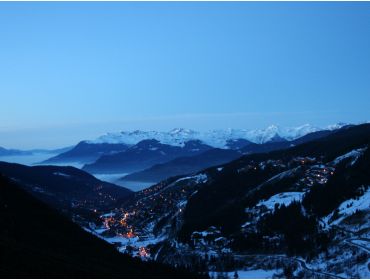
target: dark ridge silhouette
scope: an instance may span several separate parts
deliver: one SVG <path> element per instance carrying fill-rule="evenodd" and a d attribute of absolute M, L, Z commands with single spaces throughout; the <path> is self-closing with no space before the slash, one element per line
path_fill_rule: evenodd
<path fill-rule="evenodd" d="M 99 180 L 93 176 L 79 169 L 73 167 L 55 166 L 27 166 L 19 164 L 0 162 L 0 173 L 19 182 L 24 189 L 55 208 L 63 211 L 67 211 L 71 208 L 88 209 L 103 209 L 110 206 L 118 200 L 122 200 L 127 198 L 134 193 L 131 190 L 109 183 Z"/>
<path fill-rule="evenodd" d="M 120 144 L 100 143 L 94 144 L 96 143 L 89 143 L 85 141 L 80 141 L 76 146 L 69 150 L 42 162 L 42 164 L 69 163 L 68 162 L 90 163 L 93 162 L 103 155 L 111 154 L 119 152 L 126 150 L 129 146 L 125 144 Z"/>
<path fill-rule="evenodd" d="M 180 157 L 170 161 L 162 164 L 158 164 L 151 167 L 142 171 L 136 172 L 128 175 L 122 178 L 123 181 L 139 181 L 158 182 L 167 178 L 174 176 L 181 175 L 190 174 L 205 168 L 222 164 L 228 162 L 237 158 L 242 154 L 234 150 L 216 149 L 212 149 L 200 154 L 195 156 L 187 157 Z"/>
<path fill-rule="evenodd" d="M 0 278 L 7 278 L 192 278 L 200 276 L 181 269 L 177 269 L 154 262 L 142 262 L 140 259 L 121 254 L 111 245 L 87 232 L 57 212 L 28 194 L 17 185 L 1 175 L 0 177 Z"/>
<path fill-rule="evenodd" d="M 126 150 L 126 151 L 110 155 L 106 155 L 101 157 L 95 162 L 91 164 L 86 164 L 83 168 L 83 170 L 93 173 L 125 173 L 134 172 L 148 168 L 156 164 L 160 164 L 174 159 L 179 157 L 196 155 L 213 148 L 212 147 L 204 144 L 198 140 L 191 140 L 186 142 L 183 147 L 169 145 L 160 143 L 158 140 L 150 139 L 148 140 L 144 140 Z"/>

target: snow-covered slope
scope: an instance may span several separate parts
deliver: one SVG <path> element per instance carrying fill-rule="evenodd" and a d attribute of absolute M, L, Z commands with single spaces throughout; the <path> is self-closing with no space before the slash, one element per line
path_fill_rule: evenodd
<path fill-rule="evenodd" d="M 369 211 L 370 209 L 370 188 L 367 188 L 363 195 L 355 199 L 349 199 L 341 203 L 339 207 L 334 211 L 323 219 L 323 220 L 326 224 L 333 225 L 337 225 L 341 223 L 345 218 L 350 216 L 354 214 L 358 211 Z"/>
<path fill-rule="evenodd" d="M 132 131 L 124 131 L 116 133 L 108 133 L 96 139 L 97 140 L 87 141 L 90 143 L 123 143 L 133 145 L 143 140 L 150 139 L 155 139 L 159 141 L 163 144 L 167 144 L 177 146 L 183 146 L 186 141 L 198 139 L 208 145 L 219 148 L 227 148 L 227 141 L 235 139 L 243 139 L 260 144 L 282 138 L 286 140 L 294 140 L 307 134 L 318 131 L 325 130 L 331 130 L 338 129 L 346 124 L 340 123 L 341 124 L 331 125 L 327 127 L 318 127 L 307 124 L 297 127 L 279 127 L 275 125 L 272 125 L 264 129 L 249 130 L 243 129 L 210 130 L 210 131 L 201 132 L 188 129 L 178 128 L 172 130 L 168 132 L 150 131 L 142 131 L 138 130 Z"/>
<path fill-rule="evenodd" d="M 304 193 L 302 192 L 282 192 L 284 193 L 279 193 L 270 197 L 269 199 L 262 201 L 261 201 L 256 205 L 259 206 L 265 206 L 270 210 L 274 210 L 276 204 L 288 206 L 293 202 L 296 201 L 302 201 L 302 200 Z"/>

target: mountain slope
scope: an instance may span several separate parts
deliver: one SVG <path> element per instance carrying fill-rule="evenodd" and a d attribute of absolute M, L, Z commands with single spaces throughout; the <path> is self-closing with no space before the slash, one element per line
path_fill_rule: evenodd
<path fill-rule="evenodd" d="M 334 133 L 341 129 L 347 128 L 349 126 L 344 126 L 337 129 L 327 130 L 323 130 L 315 132 L 309 133 L 305 135 L 294 140 L 288 141 L 272 141 L 262 144 L 258 144 L 252 143 L 241 148 L 240 151 L 245 154 L 260 153 L 264 153 L 273 151 L 277 150 L 286 149 L 292 147 L 322 138 Z"/>
<path fill-rule="evenodd" d="M 107 154 L 111 154 L 124 151 L 128 148 L 128 145 L 120 143 L 121 144 L 100 143 L 92 144 L 94 143 L 89 143 L 85 141 L 81 141 L 73 148 L 66 151 L 41 163 L 44 164 L 66 163 L 70 162 L 89 163 L 93 162 L 101 156 Z"/>
<path fill-rule="evenodd" d="M 84 231 L 78 226 L 34 198 L 4 177 L 0 175 L 0 274 L 1 278 L 171 278 L 185 278 L 194 276 L 179 270 L 178 271 L 160 264 L 150 262 L 144 263 L 139 260 L 120 254 L 111 245 Z"/>
<path fill-rule="evenodd" d="M 162 164 L 158 164 L 151 167 L 142 171 L 137 172 L 127 175 L 122 178 L 122 181 L 139 181 L 158 182 L 167 178 L 180 175 L 191 174 L 195 172 L 206 168 L 212 166 L 214 166 L 228 162 L 237 158 L 243 154 L 233 150 L 217 149 L 211 149 L 201 154 L 189 157 L 180 157 Z"/>
<path fill-rule="evenodd" d="M 69 211 L 72 209 L 77 212 L 77 209 L 86 210 L 90 210 L 108 207 L 113 204 L 118 200 L 125 199 L 131 195 L 132 191 L 97 179 L 91 175 L 74 167 L 48 166 L 36 166 L 30 167 L 24 165 L 0 162 L 0 173 L 21 183 L 21 185 L 26 190 L 45 202 L 54 207 L 63 211 Z"/>
<path fill-rule="evenodd" d="M 370 272 L 368 264 L 370 248 L 370 201 L 370 123 L 341 129 L 325 137 L 289 148 L 265 153 L 245 155 L 229 163 L 209 168 L 192 175 L 172 177 L 137 193 L 111 211 L 105 213 L 90 226 L 105 239 L 117 241 L 120 250 L 129 253 L 138 252 L 143 245 L 150 258 L 173 264 L 190 264 L 197 263 L 213 271 L 233 271 L 244 267 L 246 262 L 257 269 L 283 269 L 285 277 L 310 278 L 325 277 L 368 278 Z"/>
<path fill-rule="evenodd" d="M 166 162 L 178 157 L 185 156 L 189 156 L 199 154 L 212 148 L 198 140 L 194 140 L 185 142 L 183 147 L 164 144 L 162 144 L 157 140 L 143 140 L 125 151 L 111 155 L 107 155 L 100 157 L 95 163 L 84 165 L 83 170 L 93 173 L 127 173 L 145 169 L 154 165 Z"/>
<path fill-rule="evenodd" d="M 286 170 L 290 161 L 304 157 L 315 158 L 315 162 L 321 162 L 326 163 L 343 154 L 357 148 L 370 143 L 370 124 L 365 124 L 340 130 L 326 137 L 290 148 L 285 150 L 281 150 L 263 154 L 254 154 L 246 156 L 225 165 L 221 173 L 212 168 L 206 172 L 210 176 L 214 175 L 213 179 L 188 201 L 187 207 L 185 213 L 185 218 L 184 231 L 189 233 L 195 230 L 203 229 L 211 225 L 222 225 L 225 231 L 232 231 L 240 225 L 237 217 L 243 217 L 244 204 L 257 202 L 256 199 L 262 199 L 261 192 L 257 192 L 258 196 L 251 196 L 246 200 L 239 201 L 240 197 L 245 197 L 245 193 L 252 190 L 270 178 Z M 283 165 L 278 164 L 262 169 L 258 164 L 269 160 L 272 161 L 282 161 Z M 237 218 L 233 219 L 225 218 L 230 215 Z M 250 169 L 250 166 L 255 166 L 255 168 Z M 286 182 L 282 186 L 288 186 Z M 245 169 L 245 173 L 240 171 Z"/>
<path fill-rule="evenodd" d="M 229 146 L 231 150 L 215 149 L 210 150 L 195 156 L 177 158 L 171 161 L 156 165 L 144 170 L 127 175 L 121 179 L 124 181 L 139 181 L 158 182 L 172 176 L 175 176 L 193 173 L 212 166 L 220 165 L 238 158 L 242 156 L 242 154 L 249 154 L 267 152 L 284 149 L 308 142 L 314 140 L 316 140 L 334 133 L 337 130 L 325 130 L 311 133 L 292 141 L 287 141 L 280 138 L 276 138 L 267 143 L 261 144 L 256 144 L 243 139 L 230 140 L 227 145 Z"/>
<path fill-rule="evenodd" d="M 148 131 L 138 131 L 115 133 L 109 133 L 93 141 L 82 141 L 72 149 L 42 162 L 42 164 L 79 163 L 86 164 L 85 170 L 94 173 L 126 173 L 138 171 L 173 159 L 180 156 L 190 156 L 197 153 L 180 153 L 175 156 L 163 155 L 164 151 L 159 155 L 160 149 L 159 145 L 162 145 L 162 149 L 167 150 L 171 146 L 174 153 L 178 153 L 180 148 L 184 152 L 188 143 L 197 143 L 198 146 L 202 145 L 211 148 L 221 148 L 226 149 L 241 150 L 245 147 L 244 153 L 261 152 L 269 151 L 279 148 L 288 147 L 288 141 L 293 141 L 304 136 L 321 132 L 323 129 L 304 124 L 303 126 L 294 128 L 283 128 L 275 126 L 270 126 L 266 129 L 254 130 L 229 129 L 225 130 L 215 130 L 204 132 L 198 132 L 186 129 L 175 129 L 168 132 Z M 143 152 L 138 153 L 133 151 L 140 145 L 143 150 L 145 145 L 155 145 L 153 141 L 157 141 L 157 147 L 148 147 L 152 151 L 147 151 L 147 157 L 143 156 Z M 136 153 L 141 159 L 141 164 L 129 158 Z M 344 126 L 340 124 L 325 130 L 329 132 Z M 267 146 L 260 146 L 260 144 L 266 144 Z M 128 154 L 123 153 L 129 149 Z M 201 152 L 207 150 L 202 148 Z M 155 148 L 158 152 L 153 152 Z M 127 165 L 131 165 L 130 169 Z"/>

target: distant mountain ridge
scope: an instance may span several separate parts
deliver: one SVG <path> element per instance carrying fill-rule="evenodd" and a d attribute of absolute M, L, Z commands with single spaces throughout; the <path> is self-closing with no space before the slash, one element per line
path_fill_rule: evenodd
<path fill-rule="evenodd" d="M 93 162 L 103 155 L 117 153 L 126 150 L 129 146 L 125 144 L 121 143 L 116 144 L 112 143 L 102 143 L 92 144 L 85 141 L 81 141 L 74 147 L 42 162 L 44 164 L 50 164 L 68 162 L 90 163 Z"/>
<path fill-rule="evenodd" d="M 304 142 L 306 137 L 313 138 L 332 133 L 346 125 L 341 123 L 324 130 L 309 125 L 305 125 L 295 128 L 280 128 L 276 126 L 271 126 L 264 130 L 255 130 L 251 131 L 231 129 L 227 130 L 215 130 L 203 133 L 185 129 L 175 129 L 169 132 L 144 131 L 123 132 L 119 135 L 108 135 L 108 137 L 99 138 L 99 141 L 82 141 L 72 149 L 47 160 L 43 164 L 63 163 L 74 162 L 84 163 L 83 170 L 96 174 L 130 173 L 140 171 L 175 159 L 179 157 L 192 157 L 212 149 L 236 150 L 240 155 L 258 152 L 265 152 L 285 148 Z M 238 157 L 238 153 L 223 153 L 220 159 L 206 155 L 204 159 L 197 159 L 197 165 L 191 165 L 192 158 L 184 159 L 180 165 L 169 163 L 174 167 L 161 166 L 162 174 L 151 174 L 145 181 L 150 177 L 164 179 L 164 169 L 172 175 L 184 174 L 179 167 L 185 168 L 186 172 L 196 171 L 195 167 L 203 168 L 214 165 L 220 164 Z M 176 173 L 173 168 L 177 169 Z"/>
<path fill-rule="evenodd" d="M 324 130 L 310 133 L 295 140 L 289 141 L 283 139 L 275 138 L 276 141 L 272 141 L 262 144 L 257 144 L 244 139 L 232 140 L 228 141 L 229 149 L 221 149 L 215 148 L 194 156 L 181 157 L 161 164 L 157 164 L 144 170 L 127 175 L 121 179 L 124 181 L 143 181 L 156 182 L 174 176 L 192 173 L 208 167 L 219 165 L 238 158 L 244 155 L 256 153 L 263 153 L 285 149 L 322 138 L 342 129 L 344 129 L 349 126 L 344 126 L 339 129 L 333 130 Z"/>
<path fill-rule="evenodd" d="M 25 151 L 14 149 L 8 149 L 1 147 L 0 148 L 0 156 L 11 156 L 26 155 L 30 155 L 33 153 L 30 151 Z"/>
<path fill-rule="evenodd" d="M 55 154 L 67 152 L 69 150 L 73 148 L 74 147 L 66 147 L 55 149 L 39 149 L 25 150 L 13 149 L 9 149 L 2 147 L 0 147 L 0 156 L 28 156 L 36 154 Z"/>
<path fill-rule="evenodd" d="M 186 141 L 193 140 L 199 140 L 206 144 L 216 148 L 228 148 L 228 144 L 230 140 L 243 139 L 257 144 L 261 144 L 272 141 L 277 141 L 286 140 L 291 141 L 313 132 L 324 130 L 333 130 L 338 129 L 346 125 L 345 123 L 339 123 L 334 125 L 330 125 L 326 127 L 319 127 L 308 124 L 296 127 L 280 127 L 275 125 L 271 125 L 264 129 L 253 129 L 255 130 L 239 129 L 211 130 L 203 132 L 181 128 L 176 128 L 168 132 L 152 131 L 143 131 L 139 130 L 129 131 L 124 131 L 116 133 L 108 133 L 97 138 L 86 142 L 91 144 L 106 143 L 116 144 L 123 143 L 130 145 L 134 145 L 143 140 L 152 139 L 158 140 L 161 143 L 176 146 L 183 146 Z"/>
<path fill-rule="evenodd" d="M 109 156 L 116 153 L 124 152 L 129 148 L 139 144 L 140 142 L 148 140 L 155 140 L 164 145 L 183 147 L 190 141 L 199 141 L 203 144 L 215 148 L 238 150 L 250 144 L 280 143 L 281 142 L 292 141 L 311 133 L 322 131 L 333 131 L 347 125 L 343 123 L 340 123 L 323 128 L 319 128 L 308 124 L 292 128 L 285 128 L 272 125 L 264 129 L 249 130 L 243 129 L 209 130 L 211 131 L 201 132 L 189 129 L 179 128 L 174 129 L 168 132 L 152 131 L 143 131 L 139 130 L 118 132 L 119 133 L 108 133 L 93 140 L 86 140 L 79 142 L 76 146 L 41 163 L 43 164 L 75 163 L 91 164 L 98 160 L 103 156 Z"/>
<path fill-rule="evenodd" d="M 211 149 L 212 147 L 204 144 L 198 140 L 193 140 L 187 141 L 182 147 L 160 143 L 158 140 L 150 139 L 144 140 L 124 151 L 110 155 L 103 155 L 95 163 L 84 165 L 82 169 L 88 172 L 95 173 L 127 173 L 151 167 L 151 166 L 169 161 L 179 157 L 196 155 Z"/>
<path fill-rule="evenodd" d="M 215 148 L 194 156 L 182 157 L 174 158 L 176 159 L 160 164 L 156 164 L 151 167 L 141 171 L 132 173 L 121 178 L 122 181 L 139 181 L 158 182 L 167 178 L 180 175 L 189 174 L 204 169 L 208 167 L 226 163 L 235 159 L 242 156 L 240 152 L 230 149 L 221 149 Z"/>

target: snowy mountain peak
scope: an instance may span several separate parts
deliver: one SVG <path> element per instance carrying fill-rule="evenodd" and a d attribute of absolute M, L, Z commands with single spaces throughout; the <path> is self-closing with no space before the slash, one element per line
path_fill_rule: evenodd
<path fill-rule="evenodd" d="M 277 131 L 279 129 L 277 125 L 271 125 L 267 127 L 266 130 L 271 131 Z"/>
<path fill-rule="evenodd" d="M 272 141 L 294 140 L 307 134 L 327 129 L 332 130 L 338 129 L 347 124 L 342 123 L 339 123 L 322 128 L 307 124 L 296 127 L 282 127 L 275 125 L 271 125 L 264 129 L 247 130 L 245 129 L 235 129 L 233 128 L 213 130 L 202 132 L 184 128 L 175 128 L 167 132 L 153 131 L 143 131 L 139 130 L 129 131 L 124 131 L 117 133 L 108 133 L 92 141 L 87 141 L 90 143 L 123 143 L 131 145 L 134 145 L 143 140 L 153 139 L 158 141 L 163 144 L 167 144 L 177 146 L 184 146 L 187 141 L 194 140 L 199 140 L 208 145 L 219 148 L 227 148 L 227 143 L 231 140 L 241 139 L 260 144 Z"/>
<path fill-rule="evenodd" d="M 179 128 L 176 128 L 172 129 L 169 133 L 173 135 L 176 134 L 174 135 L 183 134 L 192 134 L 196 131 L 190 130 L 192 129 Z"/>
<path fill-rule="evenodd" d="M 337 123 L 332 125 L 327 126 L 327 129 L 332 130 L 339 129 L 343 127 L 344 126 L 348 125 L 348 123 L 340 122 Z"/>

